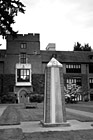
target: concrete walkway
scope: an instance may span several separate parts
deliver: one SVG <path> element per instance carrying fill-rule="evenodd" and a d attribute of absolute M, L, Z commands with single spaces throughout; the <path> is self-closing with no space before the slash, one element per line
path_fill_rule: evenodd
<path fill-rule="evenodd" d="M 66 107 L 66 111 L 74 114 L 78 114 L 82 116 L 93 118 L 93 113 L 82 111 L 73 109 L 67 108 Z"/>
<path fill-rule="evenodd" d="M 93 124 L 93 122 L 82 122 L 75 120 L 70 120 L 67 122 L 71 125 L 70 126 L 62 127 L 63 126 L 55 127 L 43 127 L 40 123 L 40 121 L 21 122 L 21 124 L 19 125 L 14 125 L 0 126 L 0 129 L 6 129 L 17 128 L 21 128 L 24 133 L 27 133 L 40 132 L 55 131 L 65 131 L 78 130 L 82 130 L 93 129 L 93 127 L 90 125 Z"/>
<path fill-rule="evenodd" d="M 93 129 L 93 127 L 90 125 L 93 124 L 93 122 L 82 122 L 75 120 L 70 120 L 67 122 L 71 125 L 70 126 L 62 127 L 63 126 L 55 127 L 43 127 L 40 123 L 39 121 L 31 122 L 22 122 L 21 125 L 22 131 L 26 133 L 40 132 L 55 131 L 65 131 L 78 130 L 82 130 Z"/>
<path fill-rule="evenodd" d="M 82 122 L 75 120 L 69 120 L 66 122 L 70 124 L 70 126 L 62 127 L 63 126 L 55 127 L 43 127 L 40 123 L 40 121 L 21 122 L 21 124 L 19 125 L 14 125 L 0 126 L 0 129 L 4 129 L 17 128 L 21 128 L 23 132 L 28 133 L 36 132 L 40 132 L 55 131 L 65 131 L 76 130 L 80 130 L 93 129 L 93 127 L 90 125 L 93 124 L 93 122 Z M 86 111 L 81 111 L 73 109 L 66 108 L 66 111 L 70 112 L 74 114 L 78 114 L 84 116 L 90 117 L 93 118 L 93 113 L 85 112 Z M 5 108 L 6 107 L 1 107 L 0 110 L 0 115 L 2 114 Z"/>
<path fill-rule="evenodd" d="M 1 116 L 3 112 L 6 108 L 8 106 L 0 106 L 0 116 Z"/>

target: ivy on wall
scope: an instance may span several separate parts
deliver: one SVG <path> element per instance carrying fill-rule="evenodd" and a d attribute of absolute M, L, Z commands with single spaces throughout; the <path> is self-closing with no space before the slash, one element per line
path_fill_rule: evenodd
<path fill-rule="evenodd" d="M 44 94 L 44 88 L 45 78 L 44 74 L 32 74 L 32 80 L 33 92 L 36 94 Z"/>

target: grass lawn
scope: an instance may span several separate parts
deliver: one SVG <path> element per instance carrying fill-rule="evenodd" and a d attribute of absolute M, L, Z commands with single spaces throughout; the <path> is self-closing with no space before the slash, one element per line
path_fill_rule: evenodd
<path fill-rule="evenodd" d="M 78 110 L 83 111 L 89 112 L 93 113 L 93 102 L 79 102 L 81 103 L 73 104 L 66 104 L 66 107 L 69 108 Z"/>
<path fill-rule="evenodd" d="M 60 132 L 58 132 L 54 131 L 56 132 L 50 132 L 52 131 L 48 132 L 41 132 L 28 134 L 24 134 L 27 139 L 25 140 L 93 140 L 93 130 L 83 130 L 79 131 L 68 131 L 62 132 L 64 131 Z"/>
<path fill-rule="evenodd" d="M 17 128 L 18 129 L 6 129 L 0 130 L 0 140 L 93 140 L 93 130 L 86 130 L 70 131 L 65 131 L 59 132 L 55 131 L 53 132 L 51 131 L 47 132 L 43 132 L 27 133 L 22 133 L 22 130 Z"/>
<path fill-rule="evenodd" d="M 44 104 L 40 103 L 37 105 L 39 107 L 35 108 L 30 109 L 32 108 L 29 109 L 26 109 L 22 107 L 18 107 L 18 110 L 20 114 L 21 121 L 32 121 L 43 120 L 43 105 Z M 80 121 L 84 121 L 82 122 L 87 121 L 93 121 L 93 119 L 88 117 L 81 116 L 79 113 L 79 115 L 70 113 L 71 112 L 66 112 L 66 119 L 68 120 L 75 119 Z M 93 111 L 93 107 L 89 107 L 91 108 L 83 106 L 85 104 L 79 103 L 75 104 L 66 104 L 66 107 L 70 108 L 77 109 L 85 111 L 89 110 L 88 111 L 92 109 Z M 92 112 L 91 110 L 90 112 Z"/>
<path fill-rule="evenodd" d="M 22 105 L 17 105 L 19 104 L 15 105 L 14 104 L 11 106 L 15 106 L 19 112 L 21 121 L 32 121 L 43 120 L 43 103 L 39 103 L 37 106 L 37 108 L 31 108 L 27 109 Z M 73 104 L 66 104 L 66 107 L 69 108 L 83 111 L 92 112 L 93 114 L 93 102 L 79 102 L 81 103 Z M 88 117 L 81 116 L 80 114 L 76 115 L 78 114 L 73 114 L 69 112 L 66 112 L 66 119 L 68 120 L 75 119 L 81 121 L 93 121 L 93 119 Z M 1 105 L 0 105 L 1 108 L 3 106 Z"/>

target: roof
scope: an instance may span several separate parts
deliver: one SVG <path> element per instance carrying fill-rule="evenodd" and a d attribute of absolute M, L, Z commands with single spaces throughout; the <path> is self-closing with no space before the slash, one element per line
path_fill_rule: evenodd
<path fill-rule="evenodd" d="M 42 62 L 44 63 L 48 63 L 53 56 L 55 56 L 55 57 L 59 62 L 63 63 L 67 62 L 65 63 L 74 63 L 72 62 L 77 63 L 89 63 L 93 62 L 93 58 L 92 61 L 89 56 L 93 56 L 93 52 L 91 51 L 92 52 L 88 51 L 39 51 L 41 52 Z"/>

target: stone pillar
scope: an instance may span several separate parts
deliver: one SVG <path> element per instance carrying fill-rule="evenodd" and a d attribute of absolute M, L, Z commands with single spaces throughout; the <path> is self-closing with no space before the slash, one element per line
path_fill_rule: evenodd
<path fill-rule="evenodd" d="M 46 126 L 55 126 L 60 125 L 64 126 L 69 124 L 66 121 L 66 116 L 65 101 L 64 90 L 63 73 L 63 68 L 62 64 L 58 62 L 55 58 L 52 58 L 50 62 L 47 65 L 47 67 L 45 73 L 45 86 L 44 103 L 44 116 L 43 125 Z"/>

